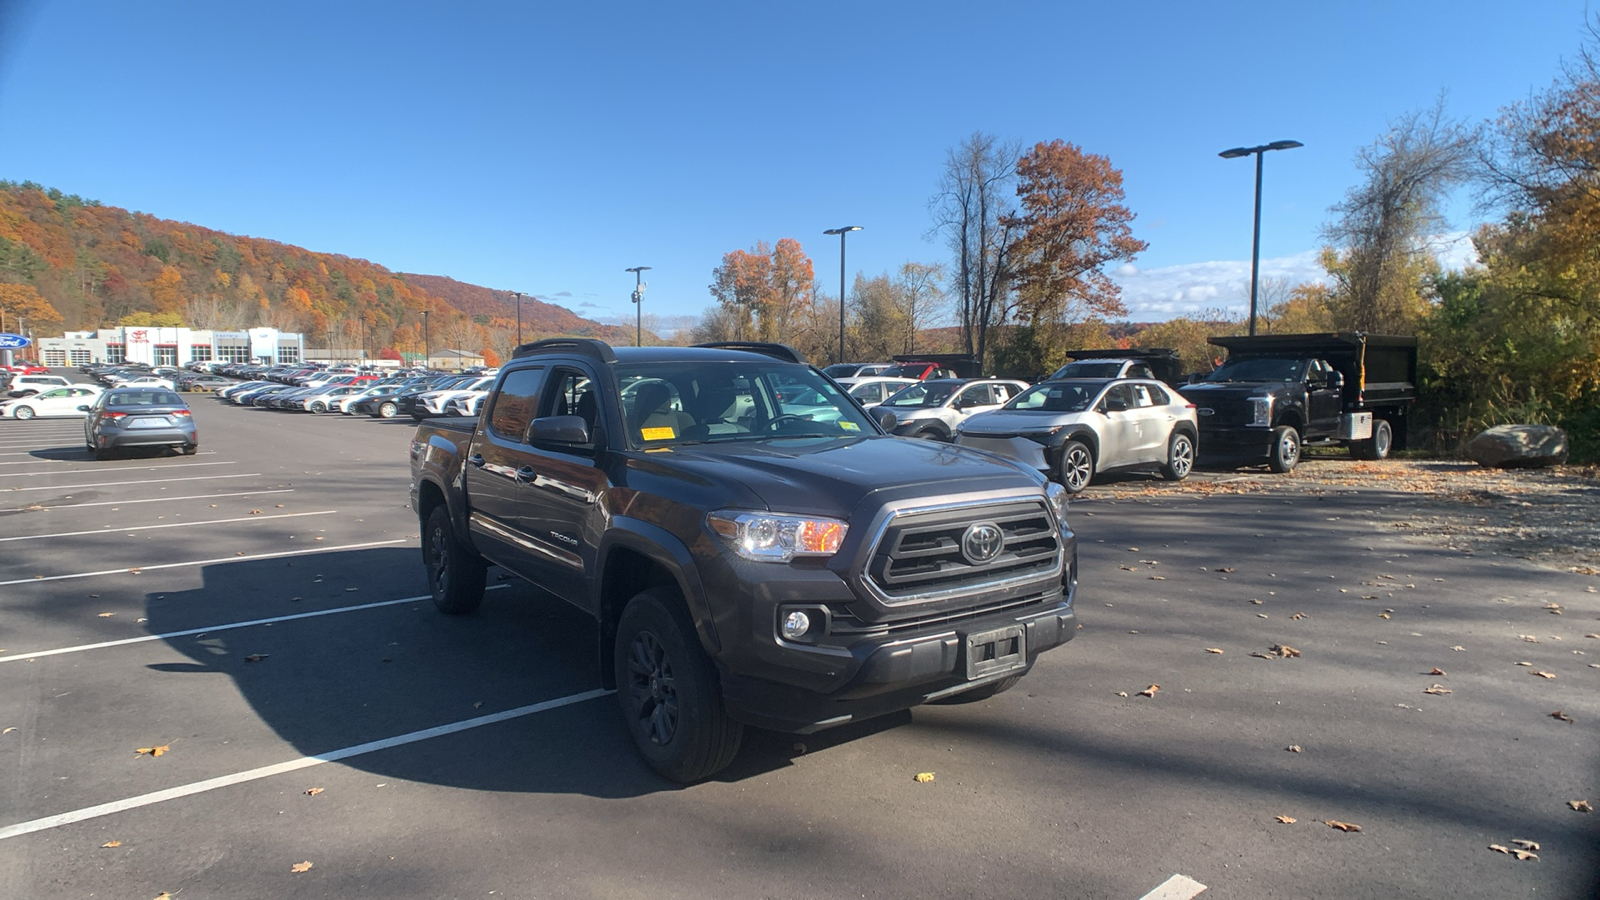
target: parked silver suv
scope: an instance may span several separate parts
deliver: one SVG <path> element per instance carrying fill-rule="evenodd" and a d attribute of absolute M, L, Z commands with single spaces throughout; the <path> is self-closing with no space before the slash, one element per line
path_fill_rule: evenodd
<path fill-rule="evenodd" d="M 1024 382 L 998 379 L 981 378 L 977 379 L 933 379 L 912 384 L 894 394 L 871 410 L 882 421 L 881 412 L 893 413 L 895 420 L 891 430 L 894 435 L 951 442 L 959 423 L 976 414 L 995 410 L 1028 388 Z"/>
<path fill-rule="evenodd" d="M 1150 379 L 1073 379 L 1040 383 L 996 411 L 972 417 L 959 426 L 956 443 L 1009 457 L 1046 473 L 1074 494 L 1088 486 L 1096 472 L 1141 466 L 1158 467 L 1164 478 L 1176 481 L 1188 477 L 1195 459 L 1198 435 L 1196 407 L 1166 385 Z"/>

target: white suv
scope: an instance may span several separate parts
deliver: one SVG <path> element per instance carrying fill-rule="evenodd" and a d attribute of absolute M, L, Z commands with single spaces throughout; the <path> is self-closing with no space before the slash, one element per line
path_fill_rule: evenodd
<path fill-rule="evenodd" d="M 9 382 L 9 397 L 23 397 L 54 388 L 70 386 L 70 382 L 64 377 L 52 375 L 17 375 Z"/>

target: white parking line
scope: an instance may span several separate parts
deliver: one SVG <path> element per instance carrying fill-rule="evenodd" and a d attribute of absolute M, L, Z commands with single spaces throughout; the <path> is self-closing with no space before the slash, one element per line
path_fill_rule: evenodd
<path fill-rule="evenodd" d="M 8 492 L 44 490 L 73 490 L 93 487 L 116 486 L 126 486 L 146 484 L 163 484 L 186 481 L 249 477 L 259 477 L 261 473 L 238 474 L 209 476 L 197 476 L 188 478 L 159 479 L 134 481 L 64 485 L 58 485 L 12 488 Z"/>
<path fill-rule="evenodd" d="M 1206 890 L 1206 886 L 1186 876 L 1179 874 L 1174 874 L 1160 885 L 1141 897 L 1140 900 L 1188 900 Z"/>
<path fill-rule="evenodd" d="M 584 702 L 614 693 L 603 688 L 584 692 L 491 714 L 288 761 L 59 814 L 0 828 L 0 840 L 16 837 L 277 775 L 519 718 Z"/>
<path fill-rule="evenodd" d="M 74 532 L 6 537 L 0 537 L 0 542 L 5 542 L 92 535 L 112 535 L 145 530 L 160 529 L 241 522 L 255 522 L 274 519 L 335 514 L 337 510 L 320 511 L 265 515 L 255 515 L 219 520 L 212 520 L 126 527 L 105 526 L 100 529 Z"/>
<path fill-rule="evenodd" d="M 103 501 L 74 504 L 64 504 L 56 506 L 46 506 L 11 508 L 4 511 L 16 511 L 23 508 L 32 511 L 41 511 L 106 506 L 117 506 L 139 503 L 161 502 L 241 496 L 252 496 L 295 492 L 294 489 L 268 489 L 262 490 L 168 497 L 161 497 L 127 500 Z"/>
<path fill-rule="evenodd" d="M 255 626 L 399 605 L 430 600 L 429 594 L 412 597 L 253 620 L 115 640 L 1 657 L 0 662 L 34 659 L 134 644 L 198 634 L 206 634 Z M 508 585 L 501 584 L 485 587 L 486 591 L 506 589 Z"/>
<path fill-rule="evenodd" d="M 141 572 L 232 562 L 279 558 L 389 545 L 411 542 L 405 538 L 382 541 L 311 548 L 303 550 L 256 554 L 173 563 L 139 566 L 125 566 L 117 569 L 1 581 L 0 586 L 22 585 L 118 574 L 134 574 L 135 569 Z"/>
<path fill-rule="evenodd" d="M 181 468 L 186 469 L 199 466 L 232 465 L 238 463 L 231 461 L 190 462 L 185 461 L 172 463 L 165 465 L 131 466 L 68 470 L 53 470 L 23 473 L 6 473 L 0 474 L 0 478 L 9 477 L 32 477 L 48 475 L 67 474 L 78 472 L 91 472 L 97 474 L 101 472 L 136 471 L 149 471 L 167 468 Z"/>

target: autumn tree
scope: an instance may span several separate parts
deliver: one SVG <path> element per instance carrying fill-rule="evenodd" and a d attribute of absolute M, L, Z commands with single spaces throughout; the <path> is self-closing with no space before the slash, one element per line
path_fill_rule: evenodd
<path fill-rule="evenodd" d="M 1426 291 L 1437 268 L 1429 241 L 1445 227 L 1442 208 L 1450 190 L 1468 177 L 1477 139 L 1476 130 L 1448 118 L 1442 99 L 1431 109 L 1408 114 L 1393 122 L 1374 144 L 1359 151 L 1355 160 L 1363 178 L 1333 210 L 1337 217 L 1323 232 L 1335 248 L 1327 266 L 1335 281 L 1333 301 L 1340 312 L 1341 326 L 1355 330 L 1383 333 L 1412 333 L 1427 304 Z"/>
<path fill-rule="evenodd" d="M 25 320 L 35 333 L 58 327 L 64 322 L 61 314 L 30 285 L 0 283 L 0 331 L 11 328 L 18 328 L 18 319 Z"/>
<path fill-rule="evenodd" d="M 988 348 L 990 329 L 1006 323 L 1015 274 L 1014 249 L 1021 232 L 1015 224 L 1016 202 L 1014 187 L 1020 146 L 977 131 L 948 152 L 936 193 L 929 203 L 934 220 L 933 233 L 942 235 L 953 254 L 950 287 L 966 352 L 982 359 Z"/>
<path fill-rule="evenodd" d="M 720 265 L 715 269 L 709 290 L 729 315 L 718 317 L 716 325 L 721 329 L 730 317 L 737 328 L 737 339 L 755 339 L 763 341 L 794 341 L 793 326 L 802 320 L 814 297 L 815 283 L 813 265 L 797 240 L 783 237 L 771 248 L 759 241 L 750 251 L 735 250 L 725 254 Z"/>
<path fill-rule="evenodd" d="M 1110 262 L 1130 261 L 1149 245 L 1131 235 L 1132 213 L 1123 203 L 1122 173 L 1104 156 L 1086 153 L 1072 143 L 1057 140 L 1037 144 L 1020 158 L 1017 166 L 1019 211 L 1001 220 L 1022 232 L 1013 253 L 1019 318 L 1034 325 L 1053 321 L 1071 325 L 1095 316 L 1125 315 L 1119 287 L 1103 271 Z"/>

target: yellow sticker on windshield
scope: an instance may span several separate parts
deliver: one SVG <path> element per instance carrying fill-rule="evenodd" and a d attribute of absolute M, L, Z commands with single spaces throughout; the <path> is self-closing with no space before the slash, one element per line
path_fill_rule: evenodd
<path fill-rule="evenodd" d="M 841 429 L 845 431 L 855 432 L 859 431 L 860 426 L 855 423 L 847 421 L 840 421 L 838 424 Z"/>
<path fill-rule="evenodd" d="M 671 427 L 653 427 L 641 429 L 642 438 L 647 441 L 668 440 L 675 438 L 675 430 Z"/>

